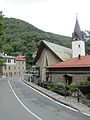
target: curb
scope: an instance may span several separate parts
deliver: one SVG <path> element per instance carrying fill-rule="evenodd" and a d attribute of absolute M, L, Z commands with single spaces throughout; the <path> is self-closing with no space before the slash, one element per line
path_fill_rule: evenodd
<path fill-rule="evenodd" d="M 72 108 L 76 110 L 75 111 L 81 112 L 80 111 L 80 110 L 67 103 L 63 102 L 59 100 L 47 93 L 35 87 L 36 85 L 37 87 L 36 83 L 33 87 L 33 82 L 32 85 L 28 82 L 24 80 L 21 79 L 21 81 L 30 86 L 42 93 L 56 101 L 67 106 Z M 47 92 L 51 92 L 50 91 L 46 89 L 41 87 L 41 89 L 45 89 Z M 38 87 L 40 87 L 39 85 Z M 56 93 L 55 92 L 55 94 L 56 94 Z"/>

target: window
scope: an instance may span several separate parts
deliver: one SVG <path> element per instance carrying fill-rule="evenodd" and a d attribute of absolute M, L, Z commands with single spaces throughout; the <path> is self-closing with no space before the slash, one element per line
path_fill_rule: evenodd
<path fill-rule="evenodd" d="M 7 59 L 4 59 L 4 62 L 7 63 Z"/>
<path fill-rule="evenodd" d="M 14 75 L 16 75 L 16 72 L 14 72 Z"/>
<path fill-rule="evenodd" d="M 21 68 L 24 69 L 24 67 Z"/>
<path fill-rule="evenodd" d="M 5 71 L 6 69 L 6 64 L 4 67 Z"/>
<path fill-rule="evenodd" d="M 48 66 L 48 60 L 46 56 L 46 66 Z"/>
<path fill-rule="evenodd" d="M 78 48 L 80 48 L 80 44 L 79 43 Z"/>
<path fill-rule="evenodd" d="M 14 63 L 16 63 L 16 60 L 14 58 Z"/>
<path fill-rule="evenodd" d="M 8 63 L 11 63 L 11 59 L 8 59 Z"/>
<path fill-rule="evenodd" d="M 9 71 L 11 69 L 9 65 L 8 67 Z"/>
<path fill-rule="evenodd" d="M 14 69 L 16 69 L 16 66 L 14 66 Z"/>

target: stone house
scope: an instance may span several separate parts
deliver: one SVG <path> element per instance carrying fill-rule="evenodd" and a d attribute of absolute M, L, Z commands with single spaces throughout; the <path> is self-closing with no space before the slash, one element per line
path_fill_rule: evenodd
<path fill-rule="evenodd" d="M 1 71 L 2 71 L 1 76 L 4 77 L 9 77 L 17 75 L 20 75 L 26 71 L 26 61 L 24 56 L 18 56 L 16 57 L 6 55 L 8 54 L 3 55 L 5 54 L 0 54 L 0 59 L 1 57 L 4 62 L 4 66 L 2 66 Z"/>
<path fill-rule="evenodd" d="M 16 59 L 16 73 L 17 75 L 21 75 L 26 72 L 26 61 L 25 56 L 17 56 Z"/>
<path fill-rule="evenodd" d="M 63 62 L 59 62 L 59 63 L 48 66 L 47 67 L 47 73 L 50 78 L 51 81 L 64 82 L 62 83 L 71 84 L 73 82 L 77 83 L 81 81 L 82 80 L 87 80 L 88 78 L 89 76 L 90 78 L 90 55 L 85 55 L 87 56 L 78 56 L 80 57 L 70 59 Z"/>

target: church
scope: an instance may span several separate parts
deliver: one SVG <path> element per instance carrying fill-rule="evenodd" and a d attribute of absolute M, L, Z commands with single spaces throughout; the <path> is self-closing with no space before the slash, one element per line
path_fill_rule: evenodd
<path fill-rule="evenodd" d="M 56 81 L 55 80 L 63 82 L 67 84 L 71 84 L 73 82 L 77 82 L 77 83 L 81 81 L 82 80 L 87 80 L 90 76 L 90 55 L 85 55 L 85 47 L 84 34 L 81 30 L 78 22 L 78 19 L 76 19 L 76 22 L 73 34 L 72 35 L 72 58 L 62 62 L 59 62 L 55 64 L 48 66 L 47 67 L 47 73 L 50 78 L 51 76 L 50 80 L 52 81 Z"/>
<path fill-rule="evenodd" d="M 79 82 L 81 80 L 87 80 L 90 75 L 90 57 L 89 55 L 85 55 L 85 48 L 84 33 L 81 31 L 79 23 L 77 17 L 76 20 L 74 31 L 72 34 L 72 49 L 64 47 L 65 46 L 56 45 L 56 44 L 44 41 L 41 41 L 41 43 L 38 49 L 37 54 L 35 60 L 36 65 L 38 66 L 39 74 L 38 78 L 43 81 L 63 82 L 69 84 L 71 84 L 73 82 Z"/>

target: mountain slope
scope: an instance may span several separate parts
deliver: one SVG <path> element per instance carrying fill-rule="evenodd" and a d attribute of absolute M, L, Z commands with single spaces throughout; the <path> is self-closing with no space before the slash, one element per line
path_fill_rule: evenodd
<path fill-rule="evenodd" d="M 69 37 L 67 37 L 59 35 L 53 34 L 54 33 L 45 32 L 39 29 L 28 23 L 18 19 L 12 18 L 4 18 L 4 27 L 3 25 L 4 33 L 5 38 L 4 36 L 5 41 L 4 39 L 3 49 L 7 54 L 12 55 L 25 55 L 27 60 L 27 68 L 29 68 L 32 63 L 32 57 L 33 51 L 34 53 L 37 49 L 38 42 L 41 40 L 45 40 L 59 44 L 67 47 L 71 47 L 71 38 Z"/>

